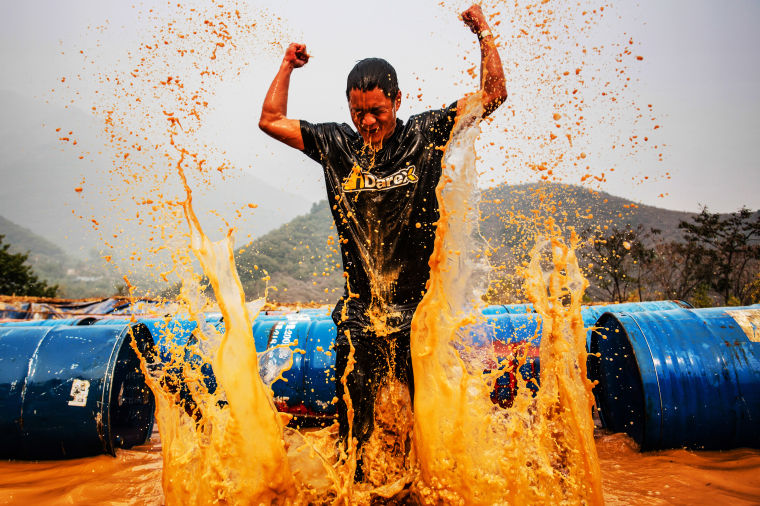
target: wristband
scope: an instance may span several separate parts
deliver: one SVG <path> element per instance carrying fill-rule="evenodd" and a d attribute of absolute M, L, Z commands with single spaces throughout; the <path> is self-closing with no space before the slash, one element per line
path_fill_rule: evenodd
<path fill-rule="evenodd" d="M 487 29 L 488 30 L 484 30 L 477 34 L 477 38 L 482 41 L 485 37 L 492 36 L 492 32 L 491 31 Z"/>

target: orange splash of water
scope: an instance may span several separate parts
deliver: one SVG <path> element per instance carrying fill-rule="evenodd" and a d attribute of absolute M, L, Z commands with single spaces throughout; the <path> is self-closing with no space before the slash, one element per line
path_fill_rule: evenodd
<path fill-rule="evenodd" d="M 164 458 L 164 487 L 167 503 L 318 501 L 367 502 L 374 496 L 392 496 L 412 481 L 421 501 L 488 504 L 496 502 L 601 502 L 598 467 L 592 436 L 590 387 L 585 379 L 585 358 L 580 344 L 583 331 L 578 307 L 583 288 L 572 251 L 555 238 L 550 242 L 554 260 L 547 288 L 538 259 L 526 270 L 527 290 L 542 316 L 545 344 L 542 348 L 542 387 L 534 399 L 523 383 L 511 408 L 499 408 L 489 400 L 493 378 L 466 360 L 454 346 L 477 320 L 478 291 L 471 285 L 485 269 L 482 260 L 488 250 L 470 248 L 477 218 L 477 176 L 473 143 L 478 131 L 470 117 L 460 118 L 457 136 L 451 144 L 439 193 L 441 212 L 429 290 L 414 319 L 412 342 L 415 374 L 414 447 L 408 456 L 378 434 L 377 448 L 390 450 L 367 460 L 382 473 L 393 467 L 397 482 L 353 485 L 353 446 L 347 454 L 337 455 L 331 430 L 300 434 L 285 427 L 286 420 L 275 412 L 270 391 L 260 382 L 251 329 L 251 316 L 233 261 L 231 234 L 216 244 L 208 239 L 193 211 L 191 188 L 210 182 L 209 157 L 193 142 L 208 104 L 208 95 L 224 73 L 219 69 L 240 37 L 254 28 L 240 21 L 240 12 L 217 5 L 200 32 L 207 54 L 193 79 L 165 75 L 162 47 L 187 39 L 189 32 L 169 23 L 151 43 L 140 49 L 144 55 L 118 99 L 132 107 L 144 107 L 150 94 L 159 95 L 152 110 L 137 122 L 144 130 L 128 128 L 135 120 L 132 109 L 100 108 L 106 116 L 106 130 L 117 153 L 112 174 L 125 184 L 151 180 L 153 194 L 136 199 L 138 223 L 149 219 L 161 241 L 155 252 L 170 251 L 171 263 L 161 275 L 174 274 L 183 281 L 181 297 L 189 313 L 199 319 L 204 299 L 198 290 L 202 277 L 194 272 L 186 244 L 189 238 L 225 316 L 226 335 L 206 337 L 219 345 L 212 362 L 221 387 L 214 395 L 204 390 L 199 377 L 189 379 L 203 421 L 199 423 L 177 405 L 177 398 L 155 381 Z M 567 127 L 567 139 L 573 149 L 572 168 L 587 156 L 578 140 L 584 137 L 581 100 L 553 105 L 547 117 L 555 122 L 578 119 Z M 549 177 L 568 170 L 563 145 L 541 143 L 540 155 L 520 156 L 523 161 Z M 555 18 L 537 6 L 522 6 L 515 15 L 523 21 L 549 16 L 538 30 L 523 31 L 525 37 L 542 38 Z M 403 410 L 403 392 L 381 399 L 387 410 Z M 403 455 L 401 467 L 381 457 L 394 451 Z M 169 189 L 172 177 L 167 167 L 180 176 L 181 185 Z M 231 166 L 223 161 L 213 164 L 219 173 L 226 173 Z M 176 49 L 186 59 L 193 48 L 181 44 Z M 388 412 L 380 408 L 377 423 L 381 427 Z M 577 71 L 568 78 L 582 80 L 583 72 Z M 560 302 L 569 295 L 571 303 L 566 309 Z M 148 89 L 137 90 L 132 83 L 144 83 Z M 180 230 L 183 218 L 191 233 Z"/>
<path fill-rule="evenodd" d="M 476 320 L 474 288 L 470 283 L 478 255 L 477 250 L 463 252 L 460 248 L 471 242 L 473 224 L 466 219 L 468 210 L 477 205 L 476 198 L 473 142 L 478 132 L 472 124 L 477 113 L 475 109 L 470 117 L 460 119 L 449 144 L 438 194 L 441 213 L 431 263 L 431 278 L 428 290 L 414 317 L 412 329 L 412 353 L 415 375 L 415 443 L 421 471 L 419 489 L 425 502 L 464 504 L 584 502 L 602 504 L 601 482 L 593 435 L 591 386 L 585 375 L 585 334 L 580 313 L 580 304 L 585 284 L 572 251 L 557 238 L 551 239 L 553 267 L 548 274 L 548 285 L 541 267 L 542 251 L 537 245 L 526 273 L 526 290 L 542 318 L 543 328 L 541 351 L 541 388 L 533 399 L 524 381 L 512 406 L 505 410 L 492 403 L 489 395 L 491 386 L 480 368 L 471 368 L 457 351 L 463 329 Z M 564 309 L 561 300 L 570 297 L 571 305 Z"/>

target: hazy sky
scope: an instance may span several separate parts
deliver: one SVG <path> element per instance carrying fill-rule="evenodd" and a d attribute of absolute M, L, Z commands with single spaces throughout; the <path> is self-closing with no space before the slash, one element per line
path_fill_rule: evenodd
<path fill-rule="evenodd" d="M 587 69 L 596 69 L 596 80 L 586 83 L 588 97 L 604 79 L 616 80 L 612 47 L 624 47 L 632 37 L 631 51 L 644 59 L 625 61 L 626 75 L 632 79 L 610 115 L 591 102 L 586 117 L 599 118 L 599 124 L 589 126 L 581 143 L 588 148 L 593 174 L 614 167 L 596 187 L 644 203 L 674 209 L 695 211 L 701 203 L 719 211 L 734 211 L 742 205 L 760 209 L 760 39 L 760 2 L 753 0 L 712 1 L 696 0 L 652 0 L 637 4 L 628 1 L 608 4 L 605 12 L 583 37 L 586 44 L 607 49 L 589 53 Z M 265 137 L 256 127 L 261 101 L 289 40 L 305 41 L 314 58 L 293 76 L 289 115 L 313 121 L 349 121 L 344 92 L 346 74 L 356 60 L 369 56 L 383 56 L 396 66 L 405 96 L 400 115 L 403 119 L 416 112 L 454 101 L 477 84 L 465 71 L 477 61 L 475 38 L 455 16 L 467 3 L 414 0 L 373 2 L 358 1 L 251 0 L 249 12 L 266 12 L 279 20 L 271 24 L 270 42 L 241 52 L 251 63 L 245 72 L 216 91 L 215 111 L 206 122 L 205 135 L 240 166 L 286 190 L 304 195 L 312 201 L 325 197 L 320 168 L 305 157 Z M 62 77 L 75 74 L 84 66 L 80 48 L 102 68 L 121 65 L 151 30 L 136 13 L 152 8 L 171 14 L 171 4 L 146 2 L 63 0 L 34 0 L 3 3 L 0 19 L 0 88 L 45 101 Z M 511 110 L 504 108 L 485 129 L 479 148 L 488 181 L 526 182 L 536 175 L 525 167 L 536 155 L 534 145 L 523 140 L 538 131 L 545 111 L 534 94 L 537 85 L 529 68 L 531 47 L 514 43 L 501 51 L 507 71 Z M 626 138 L 644 127 L 634 119 L 632 104 L 652 105 L 651 114 L 660 128 L 649 136 L 663 147 L 632 152 L 609 148 L 611 138 Z M 491 2 L 483 7 L 502 22 L 493 28 L 506 42 L 521 26 L 512 25 L 513 2 Z M 580 171 L 559 175 L 563 182 L 580 183 Z M 77 84 L 84 96 L 95 88 L 85 81 Z M 552 0 L 547 5 L 566 8 L 577 3 Z M 563 34 L 558 44 L 575 36 Z M 558 60 L 547 60 L 547 68 Z"/>

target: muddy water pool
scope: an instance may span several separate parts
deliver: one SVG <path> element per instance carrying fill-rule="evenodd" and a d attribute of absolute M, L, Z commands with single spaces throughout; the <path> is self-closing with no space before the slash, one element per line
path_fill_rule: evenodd
<path fill-rule="evenodd" d="M 605 502 L 612 505 L 689 504 L 726 504 L 739 505 L 760 503 L 760 450 L 745 449 L 717 452 L 693 451 L 680 449 L 645 453 L 639 453 L 631 439 L 621 434 L 606 434 L 599 432 L 595 438 L 600 459 Z M 157 429 L 148 443 L 130 450 L 120 450 L 116 457 L 102 456 L 63 461 L 33 462 L 0 462 L 0 504 L 28 505 L 95 504 L 163 504 L 161 481 L 162 461 L 160 440 Z"/>

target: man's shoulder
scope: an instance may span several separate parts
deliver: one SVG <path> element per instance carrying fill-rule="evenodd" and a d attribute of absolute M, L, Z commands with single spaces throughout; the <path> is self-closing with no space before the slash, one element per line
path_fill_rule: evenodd
<path fill-rule="evenodd" d="M 438 131 L 442 126 L 444 130 L 449 130 L 454 123 L 456 116 L 456 102 L 452 104 L 438 109 L 432 109 L 410 116 L 407 122 L 407 127 L 411 130 L 418 131 L 425 134 L 432 129 Z"/>
<path fill-rule="evenodd" d="M 357 134 L 345 123 L 311 123 L 301 119 L 300 124 L 301 134 L 304 144 L 304 153 L 311 158 L 321 163 L 324 161 L 324 156 L 331 157 L 336 153 L 347 152 L 356 141 Z"/>
<path fill-rule="evenodd" d="M 456 115 L 457 107 L 458 102 L 454 102 L 446 106 L 445 104 L 438 108 L 432 108 L 416 114 L 410 116 L 409 121 L 411 121 L 416 118 L 422 118 L 431 116 L 450 115 L 452 114 Z"/>
<path fill-rule="evenodd" d="M 355 134 L 352 128 L 346 123 L 329 122 L 319 123 L 314 123 L 304 120 L 300 120 L 301 129 L 310 131 L 316 134 L 330 134 L 348 136 Z"/>

